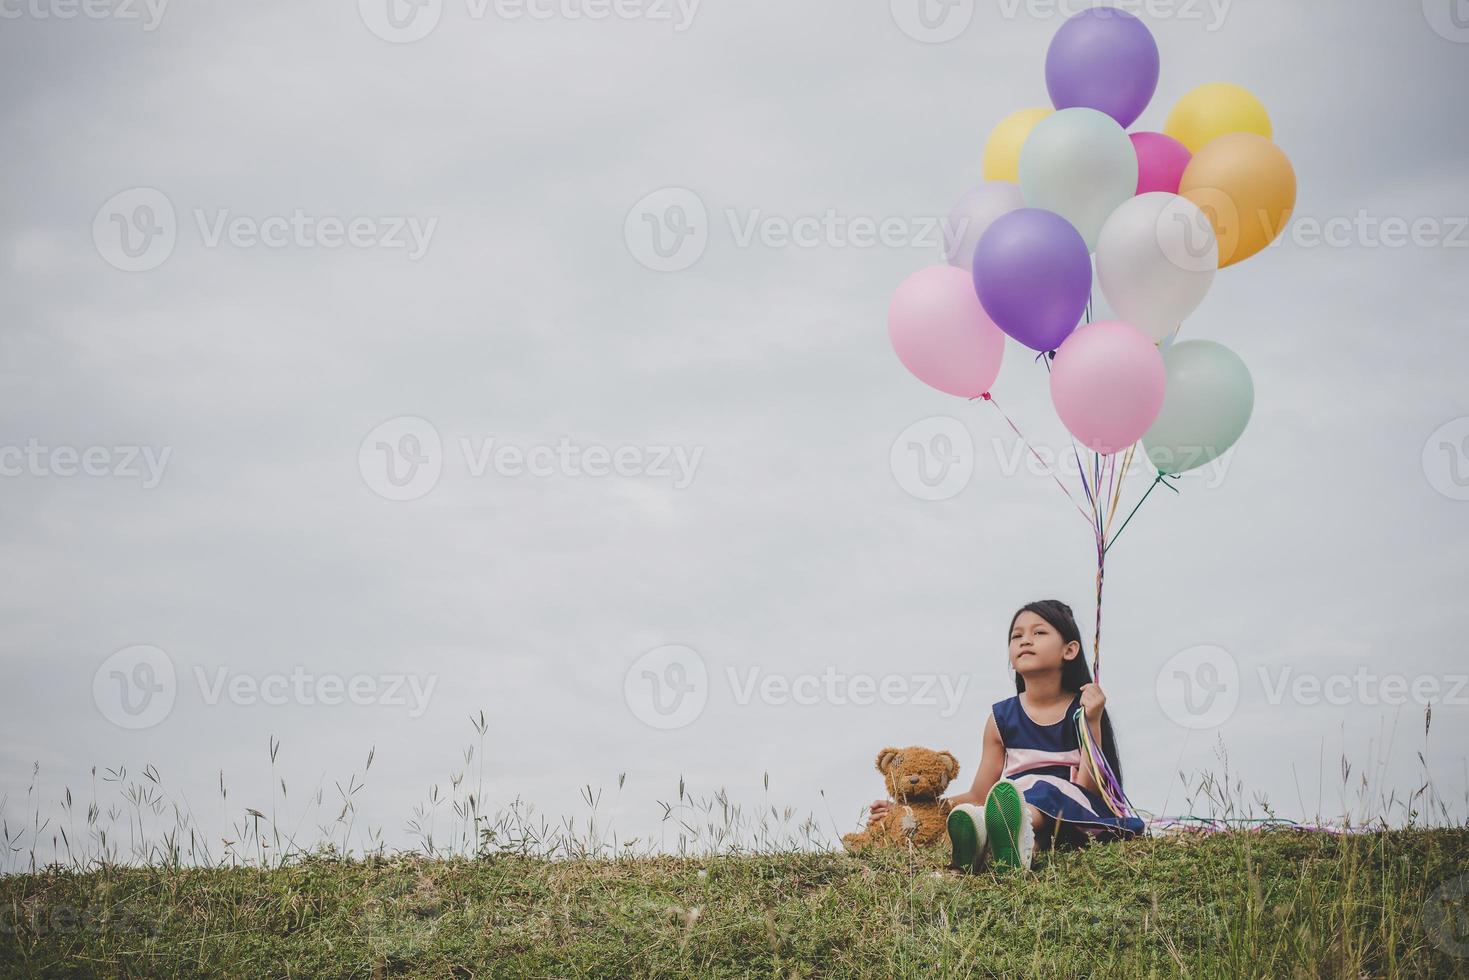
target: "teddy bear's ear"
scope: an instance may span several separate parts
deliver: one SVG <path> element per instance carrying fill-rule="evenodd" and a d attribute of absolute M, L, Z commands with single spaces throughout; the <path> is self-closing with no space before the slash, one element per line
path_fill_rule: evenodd
<path fill-rule="evenodd" d="M 887 747 L 880 751 L 876 759 L 876 770 L 885 775 L 899 754 L 899 749 L 892 747 Z"/>
<path fill-rule="evenodd" d="M 957 759 L 951 752 L 941 750 L 938 754 L 944 761 L 949 780 L 956 778 L 960 770 L 960 765 Z"/>

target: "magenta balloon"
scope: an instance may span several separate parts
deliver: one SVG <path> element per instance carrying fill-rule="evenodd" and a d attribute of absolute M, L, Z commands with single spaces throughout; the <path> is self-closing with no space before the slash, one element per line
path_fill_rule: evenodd
<path fill-rule="evenodd" d="M 947 265 L 924 268 L 901 283 L 889 304 L 888 325 L 891 344 L 906 368 L 926 384 L 952 395 L 971 398 L 987 393 L 998 375 L 1004 350 L 1004 334 L 993 324 L 976 297 L 969 273 Z"/>
<path fill-rule="evenodd" d="M 1178 193 L 1183 173 L 1192 158 L 1192 154 L 1182 143 L 1162 133 L 1141 131 L 1129 134 L 1138 158 L 1139 168 L 1138 195 L 1151 192 Z"/>
<path fill-rule="evenodd" d="M 1106 455 L 1124 450 L 1143 437 L 1160 413 L 1164 398 L 1166 373 L 1163 360 L 1153 340 L 1139 329 L 1121 321 L 1098 321 L 1078 327 L 1059 349 L 1051 366 L 1050 387 L 1053 403 L 1064 425 L 1085 448 Z"/>
<path fill-rule="evenodd" d="M 1092 271 L 1088 248 L 1080 233 L 1065 218 L 1044 209 L 1024 208 L 1001 216 L 990 225 L 976 245 L 972 272 L 975 292 L 992 320 L 1001 330 L 1035 351 L 1055 350 L 1076 327 L 1085 311 L 1091 293 Z"/>
<path fill-rule="evenodd" d="M 1157 45 L 1148 28 L 1136 16 L 1114 7 L 1094 7 L 1071 16 L 1056 33 L 1048 50 L 1045 69 L 1047 87 L 1055 108 L 1087 107 L 1106 113 L 1126 129 L 1138 118 L 1153 96 L 1159 76 L 1160 60 Z"/>

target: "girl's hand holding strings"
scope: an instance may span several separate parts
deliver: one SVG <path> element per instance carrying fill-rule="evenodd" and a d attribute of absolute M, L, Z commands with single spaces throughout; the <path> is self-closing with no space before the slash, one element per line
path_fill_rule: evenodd
<path fill-rule="evenodd" d="M 869 827 L 878 822 L 888 813 L 892 805 L 890 800 L 883 799 L 874 801 L 870 806 L 869 811 L 868 823 Z"/>
<path fill-rule="evenodd" d="M 1094 724 L 1100 720 L 1106 700 L 1105 694 L 1096 683 L 1088 683 L 1080 689 L 1080 699 L 1088 722 Z"/>

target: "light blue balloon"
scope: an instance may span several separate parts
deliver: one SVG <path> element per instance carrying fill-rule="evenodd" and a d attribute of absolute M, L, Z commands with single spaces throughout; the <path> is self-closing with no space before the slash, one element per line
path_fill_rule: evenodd
<path fill-rule="evenodd" d="M 1136 194 L 1138 182 L 1138 163 L 1135 148 L 1127 133 L 1112 117 L 1094 109 L 1078 107 L 1059 110 L 1036 125 L 1022 148 L 1019 163 L 1019 182 L 1027 206 L 1056 212 L 1077 228 L 1090 251 L 1094 250 L 1103 224 L 1115 209 Z"/>

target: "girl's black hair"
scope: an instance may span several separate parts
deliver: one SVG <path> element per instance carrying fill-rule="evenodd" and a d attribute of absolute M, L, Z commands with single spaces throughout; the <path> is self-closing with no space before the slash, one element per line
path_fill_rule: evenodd
<path fill-rule="evenodd" d="M 1071 609 L 1067 604 L 1058 600 L 1049 599 L 1027 603 L 1013 615 L 1006 643 L 1020 614 L 1029 611 L 1042 618 L 1054 628 L 1062 638 L 1063 646 L 1073 641 L 1078 643 L 1080 650 L 1075 658 L 1063 661 L 1061 676 L 1061 688 L 1078 693 L 1082 686 L 1092 682 L 1093 678 L 1086 661 L 1085 648 Z M 1108 714 L 1104 708 L 1101 723 L 1101 749 L 1121 787 L 1123 775 L 1113 730 Z M 1017 694 L 1025 690 L 1024 677 L 1017 671 L 1015 678 Z"/>

